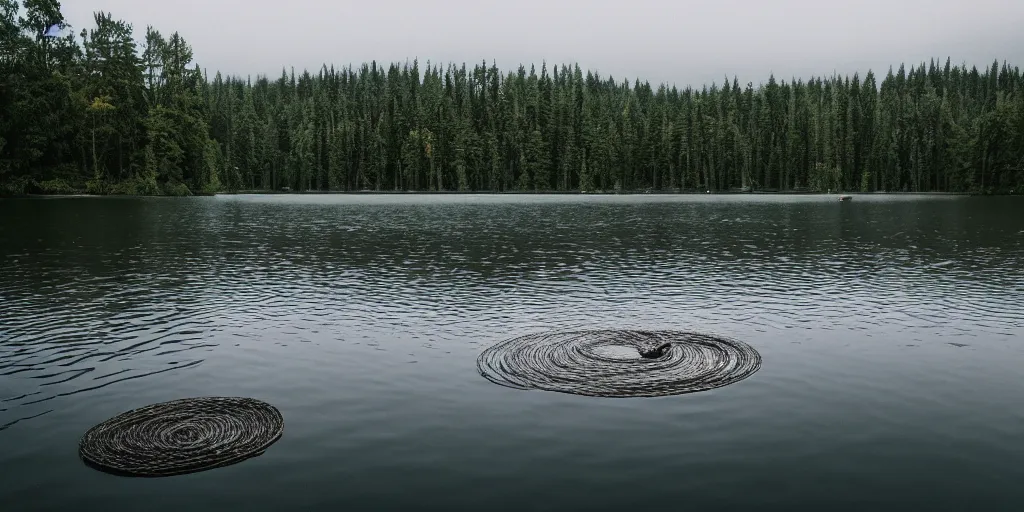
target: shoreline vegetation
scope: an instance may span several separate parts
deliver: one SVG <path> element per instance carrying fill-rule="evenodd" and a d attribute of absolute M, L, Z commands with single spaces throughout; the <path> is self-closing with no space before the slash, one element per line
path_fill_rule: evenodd
<path fill-rule="evenodd" d="M 76 195 L 182 196 L 253 191 L 260 193 L 542 193 L 739 193 L 948 193 L 986 195 L 1013 194 L 1024 190 L 1024 76 L 1019 68 L 997 60 L 980 67 L 937 60 L 889 70 L 877 78 L 874 72 L 781 80 L 771 76 L 742 85 L 737 76 L 699 87 L 683 87 L 601 75 L 574 65 L 541 63 L 504 71 L 495 64 L 369 63 L 298 72 L 284 68 L 278 78 L 225 76 L 194 64 L 192 49 L 177 31 L 168 37 L 149 25 L 141 42 L 134 41 L 132 25 L 99 11 L 88 28 L 65 26 L 57 0 L 0 0 L 0 195 Z M 62 37 L 44 38 L 44 29 L 55 22 L 64 30 Z"/>
<path fill-rule="evenodd" d="M 731 190 L 713 191 L 681 190 L 669 190 L 606 191 L 602 190 L 584 191 L 575 190 L 567 191 L 550 190 L 506 191 L 501 192 L 464 190 L 426 191 L 405 190 L 391 191 L 359 190 L 355 191 L 333 191 L 315 190 L 299 191 L 239 190 L 197 193 L 178 197 L 203 197 L 245 195 L 359 195 L 367 196 L 378 195 L 570 195 L 587 195 L 596 196 L 619 195 L 627 196 L 642 195 L 668 195 L 679 196 L 696 195 L 759 196 L 782 195 L 823 196 L 831 197 L 850 196 L 964 196 L 995 195 L 1006 196 L 1021 195 L 1011 191 L 1003 193 L 981 194 L 974 192 L 928 191 L 922 192 L 892 192 L 888 191 L 854 192 L 794 190 L 784 191 L 753 191 Z M 28 193 L 15 196 L 0 196 L 0 197 L 53 198 L 98 197 L 176 197 L 162 194 L 145 195 L 141 194 L 128 195 L 94 194 L 80 192 L 68 193 Z"/>
<path fill-rule="evenodd" d="M 0 191 L 0 198 L 70 197 L 197 197 L 230 196 L 405 196 L 413 195 L 436 196 L 448 195 L 549 196 L 767 196 L 836 196 L 845 195 L 868 196 L 1020 196 L 1023 192 L 1017 189 L 1001 190 L 864 190 L 771 189 L 752 190 L 736 189 L 707 190 L 671 188 L 667 189 L 605 190 L 601 189 L 589 190 L 572 189 L 484 190 L 384 190 L 362 189 L 356 190 L 226 189 L 194 191 L 180 188 L 169 193 L 126 193 L 122 191 L 126 185 L 113 185 L 107 193 L 92 191 L 88 188 L 75 188 L 63 185 L 49 189 L 42 189 L 36 183 L 14 193 L 8 189 Z"/>

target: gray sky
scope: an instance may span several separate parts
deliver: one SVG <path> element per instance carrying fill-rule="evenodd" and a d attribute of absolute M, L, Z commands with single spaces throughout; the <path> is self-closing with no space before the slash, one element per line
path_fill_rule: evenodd
<path fill-rule="evenodd" d="M 178 31 L 192 45 L 197 62 L 211 73 L 279 75 L 282 66 L 317 70 L 324 62 L 340 66 L 376 61 L 464 62 L 495 61 L 502 70 L 516 69 L 520 63 L 571 63 L 617 77 L 697 86 L 737 75 L 741 83 L 765 81 L 772 71 L 778 79 L 874 69 L 879 76 L 900 62 L 913 63 L 951 56 L 954 63 L 987 66 L 996 58 L 1024 67 L 1024 0 L 494 0 L 63 0 L 63 12 L 76 31 L 93 26 L 92 11 L 103 10 L 133 24 L 140 42 L 149 23 L 166 35 Z"/>

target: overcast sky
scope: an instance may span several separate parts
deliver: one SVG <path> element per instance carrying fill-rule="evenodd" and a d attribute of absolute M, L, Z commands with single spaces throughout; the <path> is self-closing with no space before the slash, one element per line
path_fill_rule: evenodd
<path fill-rule="evenodd" d="M 211 73 L 279 75 L 283 66 L 316 70 L 323 63 L 339 65 L 400 61 L 466 62 L 495 61 L 502 70 L 516 69 L 520 63 L 571 63 L 617 77 L 697 86 L 737 75 L 741 83 L 765 81 L 772 71 L 779 78 L 872 70 L 884 75 L 890 64 L 913 63 L 950 56 L 954 62 L 987 67 L 996 58 L 1024 67 L 1024 0 L 416 0 L 63 0 L 63 13 L 76 32 L 93 25 L 92 11 L 103 10 L 133 24 L 140 42 L 148 24 L 167 35 L 177 30 L 192 45 L 197 62 Z"/>

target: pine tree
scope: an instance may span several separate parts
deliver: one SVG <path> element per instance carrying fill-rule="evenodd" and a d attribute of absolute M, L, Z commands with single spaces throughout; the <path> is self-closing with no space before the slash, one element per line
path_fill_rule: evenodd
<path fill-rule="evenodd" d="M 101 11 L 78 37 L 43 38 L 43 26 L 64 23 L 56 0 L 0 0 L 0 192 L 88 190 L 99 193 L 197 193 L 221 190 L 486 190 L 490 191 L 647 190 L 812 189 L 817 190 L 1002 192 L 1024 187 L 1024 79 L 1019 69 L 998 61 L 978 67 L 935 61 L 893 68 L 878 82 L 874 73 L 782 80 L 769 75 L 763 84 L 741 86 L 736 78 L 694 89 L 603 76 L 575 65 L 521 65 L 506 72 L 485 61 L 475 65 L 400 63 L 319 68 L 318 72 L 283 70 L 279 78 L 208 75 L 192 63 L 192 49 L 180 34 L 147 26 L 143 44 L 135 45 L 131 25 Z"/>

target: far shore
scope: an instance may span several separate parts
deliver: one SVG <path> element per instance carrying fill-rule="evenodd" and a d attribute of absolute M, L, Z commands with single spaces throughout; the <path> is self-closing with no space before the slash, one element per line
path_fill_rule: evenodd
<path fill-rule="evenodd" d="M 599 191 L 437 191 L 352 190 L 348 191 L 339 190 L 323 191 L 315 190 L 303 191 L 281 190 L 245 190 L 223 191 L 212 193 L 194 193 L 194 197 L 228 195 L 538 195 L 597 195 L 601 196 L 614 195 L 631 196 L 654 195 L 677 195 L 746 196 L 789 195 L 822 196 L 938 196 L 1010 196 L 1021 195 L 1011 191 L 982 193 L 978 192 L 947 192 L 943 191 L 909 192 L 878 191 L 870 192 L 822 192 L 802 190 L 770 190 L 748 191 L 733 190 L 713 191 L 681 190 Z M 0 195 L 2 197 L 71 198 L 92 197 L 180 197 L 182 196 L 154 195 L 93 194 L 81 192 L 74 193 L 34 193 L 15 195 Z"/>
<path fill-rule="evenodd" d="M 947 196 L 990 195 L 1015 195 L 1011 192 L 984 194 L 979 193 L 934 191 L 922 192 L 889 192 L 885 191 L 865 192 L 823 192 L 798 190 L 780 191 L 695 191 L 664 190 L 642 191 L 404 191 L 368 190 L 346 191 L 321 191 L 315 190 L 303 191 L 245 190 L 217 192 L 213 195 L 808 195 L 831 196 L 848 195 L 852 196 L 887 195 L 938 195 Z"/>

